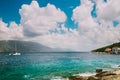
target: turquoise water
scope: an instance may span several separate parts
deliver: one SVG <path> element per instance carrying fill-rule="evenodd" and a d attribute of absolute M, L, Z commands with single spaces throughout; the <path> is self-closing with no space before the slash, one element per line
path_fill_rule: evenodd
<path fill-rule="evenodd" d="M 22 53 L 22 55 L 18 56 L 11 56 L 7 55 L 10 53 L 0 53 L 0 80 L 63 80 L 67 77 L 71 76 L 71 75 L 87 73 L 94 73 L 96 68 L 101 68 L 106 70 L 111 69 L 118 66 L 120 63 L 120 55 L 101 54 L 93 54 L 89 52 L 87 53 Z"/>

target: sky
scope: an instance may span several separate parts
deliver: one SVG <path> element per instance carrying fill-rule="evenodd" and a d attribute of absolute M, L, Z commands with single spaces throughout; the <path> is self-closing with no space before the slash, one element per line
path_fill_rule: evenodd
<path fill-rule="evenodd" d="M 39 43 L 45 46 L 63 51 L 90 51 L 97 48 L 116 42 L 119 42 L 120 38 L 120 9 L 118 8 L 120 3 L 120 0 L 115 1 L 113 0 L 69 0 L 68 2 L 65 0 L 1 0 L 0 3 L 0 40 L 16 40 L 31 41 Z"/>

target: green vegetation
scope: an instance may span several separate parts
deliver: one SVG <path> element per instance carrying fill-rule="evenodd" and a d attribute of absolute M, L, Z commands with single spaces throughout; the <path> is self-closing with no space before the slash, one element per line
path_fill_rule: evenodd
<path fill-rule="evenodd" d="M 110 45 L 100 48 L 93 50 L 91 51 L 94 52 L 105 52 L 105 49 L 108 48 L 114 48 L 112 47 L 116 46 L 120 47 L 120 42 L 116 43 L 114 43 Z"/>
<path fill-rule="evenodd" d="M 15 44 L 16 42 L 17 51 L 20 52 L 48 52 L 52 51 L 52 49 L 48 47 L 42 45 L 38 43 L 26 41 L 22 41 L 8 40 L 9 41 L 2 40 L 4 41 L 0 41 L 0 52 L 11 52 L 15 50 Z"/>

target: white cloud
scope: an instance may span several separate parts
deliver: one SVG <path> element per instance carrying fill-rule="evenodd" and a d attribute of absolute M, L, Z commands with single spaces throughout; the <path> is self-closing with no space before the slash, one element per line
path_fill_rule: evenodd
<path fill-rule="evenodd" d="M 108 0 L 107 3 L 106 3 L 101 0 L 97 1 L 99 0 L 96 1 L 97 5 L 97 10 L 98 18 L 101 19 L 108 21 L 117 20 L 119 20 L 120 22 L 120 10 L 119 6 L 120 4 L 120 0 L 114 1 L 116 0 Z"/>
<path fill-rule="evenodd" d="M 39 7 L 38 3 L 36 2 L 38 1 L 32 1 L 32 3 L 30 5 L 24 4 L 20 10 L 19 13 L 20 11 L 21 19 L 21 25 L 23 26 L 24 30 L 26 36 L 34 36 L 41 35 L 45 34 L 49 32 L 49 30 L 54 29 L 58 26 L 58 23 L 62 23 L 65 22 L 66 18 L 66 15 L 58 8 L 57 8 L 53 5 L 49 4 L 45 7 Z"/>
<path fill-rule="evenodd" d="M 118 26 L 116 29 L 113 25 L 112 19 L 113 20 L 115 20 L 116 17 L 118 17 L 120 16 L 115 13 L 116 14 L 112 14 L 116 16 L 112 16 L 112 15 L 109 10 L 111 10 L 111 8 L 107 9 L 106 6 L 110 4 L 110 2 L 106 3 L 102 0 L 99 0 L 95 1 L 99 3 L 96 3 L 97 7 L 97 13 L 98 17 L 96 18 L 92 18 L 91 13 L 91 12 L 93 8 L 93 3 L 89 0 L 81 0 L 81 5 L 74 9 L 73 12 L 73 17 L 72 17 L 75 22 L 76 23 L 77 23 L 79 27 L 78 27 L 80 35 L 81 35 L 81 38 L 79 39 L 82 39 L 82 37 L 86 37 L 86 38 L 81 45 L 85 45 L 87 48 L 89 50 L 88 48 L 91 47 L 90 49 L 92 49 L 100 47 L 105 45 L 108 44 L 119 41 L 119 37 L 120 33 Z M 115 7 L 112 8 L 112 9 L 113 10 Z M 104 9 L 105 7 L 105 11 Z M 117 4 L 117 1 L 116 2 Z"/>
<path fill-rule="evenodd" d="M 11 40 L 15 39 L 13 40 L 17 39 L 15 40 L 22 39 L 24 37 L 22 27 L 17 25 L 15 22 L 11 22 L 9 27 L 8 24 L 3 22 L 1 18 L 0 23 L 0 40 Z"/>
<path fill-rule="evenodd" d="M 21 41 L 24 37 L 23 31 L 23 27 L 21 25 L 17 25 L 15 22 L 11 22 L 9 28 L 9 34 L 11 39 L 15 40 L 19 40 L 20 39 Z"/>
<path fill-rule="evenodd" d="M 81 5 L 74 9 L 73 12 L 73 17 L 72 17 L 76 24 L 77 22 L 79 26 L 79 27 L 82 32 L 86 32 L 86 30 L 94 29 L 97 25 L 94 19 L 92 18 L 91 13 L 93 7 L 93 3 L 90 2 L 92 1 L 85 0 L 81 0 Z"/>
<path fill-rule="evenodd" d="M 0 40 L 3 40 L 8 38 L 7 35 L 8 35 L 8 31 L 7 24 L 2 21 L 2 19 L 0 19 Z"/>

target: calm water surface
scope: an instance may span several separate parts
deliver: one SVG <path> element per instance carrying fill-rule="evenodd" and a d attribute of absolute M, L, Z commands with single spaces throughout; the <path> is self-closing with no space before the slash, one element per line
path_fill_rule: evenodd
<path fill-rule="evenodd" d="M 96 68 L 101 68 L 106 70 L 111 69 L 118 66 L 120 63 L 120 55 L 101 54 L 93 54 L 89 52 L 85 53 L 22 53 L 22 55 L 18 56 L 11 56 L 7 55 L 10 53 L 0 53 L 0 80 L 65 80 L 66 77 L 77 74 L 90 73 L 94 73 Z"/>

